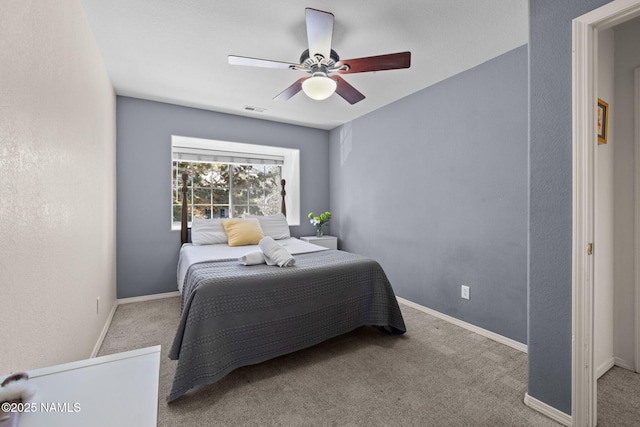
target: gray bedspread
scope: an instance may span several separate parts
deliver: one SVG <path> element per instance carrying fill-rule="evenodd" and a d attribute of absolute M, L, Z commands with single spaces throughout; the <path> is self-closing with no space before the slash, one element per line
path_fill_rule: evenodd
<path fill-rule="evenodd" d="M 236 368 L 257 363 L 311 346 L 364 325 L 382 326 L 390 333 L 401 334 L 407 331 L 392 288 L 381 266 L 372 259 L 339 250 L 328 250 L 309 254 L 296 255 L 296 266 L 283 268 L 265 265 L 243 266 L 236 259 L 204 262 L 192 265 L 186 274 L 182 298 L 182 315 L 169 356 L 178 362 L 168 401 L 175 400 L 194 387 L 215 382 Z"/>

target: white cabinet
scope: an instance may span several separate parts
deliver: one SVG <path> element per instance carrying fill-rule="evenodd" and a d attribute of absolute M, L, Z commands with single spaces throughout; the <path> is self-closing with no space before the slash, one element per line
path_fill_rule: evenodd
<path fill-rule="evenodd" d="M 27 371 L 29 375 L 29 383 L 34 385 L 37 390 L 33 398 L 27 403 L 29 412 L 19 413 L 19 427 L 45 426 L 52 427 L 62 426 L 69 427 L 79 426 L 106 427 L 140 427 L 157 425 L 160 354 L 160 345 L 61 365 Z"/>
<path fill-rule="evenodd" d="M 300 237 L 301 240 L 330 249 L 337 249 L 338 244 L 337 241 L 337 237 L 324 235 L 319 237 L 317 236 L 306 236 Z"/>

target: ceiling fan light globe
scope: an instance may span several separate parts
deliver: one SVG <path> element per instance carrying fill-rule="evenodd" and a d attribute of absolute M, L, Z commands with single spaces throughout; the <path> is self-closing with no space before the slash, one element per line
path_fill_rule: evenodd
<path fill-rule="evenodd" d="M 325 100 L 335 92 L 337 85 L 336 81 L 326 76 L 312 76 L 304 81 L 302 84 L 302 89 L 307 96 L 315 100 Z"/>

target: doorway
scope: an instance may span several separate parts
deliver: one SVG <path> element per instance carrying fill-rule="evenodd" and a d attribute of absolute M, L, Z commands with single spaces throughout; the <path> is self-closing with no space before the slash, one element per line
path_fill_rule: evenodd
<path fill-rule="evenodd" d="M 635 129 L 635 208 L 635 257 L 636 261 L 635 266 L 635 323 L 636 327 L 635 334 L 635 372 L 640 373 L 640 67 L 635 69 L 634 76 L 635 100 L 634 99 Z"/>
<path fill-rule="evenodd" d="M 594 427 L 597 421 L 597 382 L 594 349 L 594 254 L 595 224 L 595 151 L 598 142 L 596 133 L 598 92 L 598 37 L 600 33 L 640 15 L 640 0 L 617 0 L 573 20 L 573 145 L 574 164 L 573 177 L 574 184 L 573 199 L 573 301 L 572 396 L 572 425 Z M 635 265 L 635 281 L 638 281 L 638 266 Z M 638 333 L 636 329 L 636 347 L 638 347 Z M 636 206 L 636 217 L 640 210 Z M 636 369 L 638 355 L 636 350 Z"/>

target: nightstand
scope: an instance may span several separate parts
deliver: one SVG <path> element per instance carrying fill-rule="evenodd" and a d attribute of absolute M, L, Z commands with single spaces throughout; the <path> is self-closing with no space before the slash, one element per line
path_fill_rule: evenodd
<path fill-rule="evenodd" d="M 338 241 L 337 237 L 325 235 L 320 237 L 316 236 L 306 236 L 300 237 L 301 240 L 330 249 L 337 249 Z"/>

